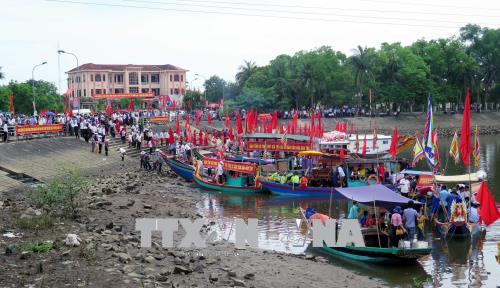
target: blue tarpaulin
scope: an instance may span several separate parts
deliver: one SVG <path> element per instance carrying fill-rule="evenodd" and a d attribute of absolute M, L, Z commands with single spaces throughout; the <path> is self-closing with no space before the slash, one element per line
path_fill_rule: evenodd
<path fill-rule="evenodd" d="M 383 185 L 379 184 L 363 186 L 358 187 L 346 188 L 336 188 L 336 190 L 346 198 L 350 200 L 356 201 L 368 205 L 372 205 L 375 200 L 376 206 L 389 207 L 396 205 L 407 204 L 411 199 L 403 196 L 395 192 Z M 415 204 L 423 204 L 417 201 L 414 201 Z"/>

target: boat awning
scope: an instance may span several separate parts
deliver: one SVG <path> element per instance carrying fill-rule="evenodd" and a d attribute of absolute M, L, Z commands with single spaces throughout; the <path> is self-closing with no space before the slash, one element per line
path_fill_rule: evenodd
<path fill-rule="evenodd" d="M 407 170 L 405 169 L 399 172 L 400 174 L 417 175 L 433 175 L 433 173 L 429 171 L 423 171 L 411 170 Z"/>
<path fill-rule="evenodd" d="M 379 184 L 363 186 L 358 187 L 346 188 L 337 188 L 337 191 L 349 200 L 356 201 L 368 205 L 373 205 L 374 201 L 376 206 L 389 207 L 397 205 L 403 205 L 408 203 L 411 199 L 400 195 L 383 185 Z M 415 204 L 423 204 L 417 201 L 414 201 Z"/>
<path fill-rule="evenodd" d="M 448 176 L 439 175 L 435 175 L 435 178 L 436 182 L 443 183 L 450 183 L 467 182 L 471 181 L 472 182 L 477 182 L 481 180 L 478 175 L 477 173 L 471 173 L 469 177 L 469 174 L 460 175 Z"/>

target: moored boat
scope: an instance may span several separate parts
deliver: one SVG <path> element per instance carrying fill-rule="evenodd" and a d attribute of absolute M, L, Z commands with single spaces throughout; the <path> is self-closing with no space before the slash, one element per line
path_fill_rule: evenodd
<path fill-rule="evenodd" d="M 309 196 L 314 196 L 323 197 L 331 195 L 329 194 L 335 195 L 337 191 L 335 187 L 314 187 L 310 186 L 304 187 L 296 186 L 288 184 L 283 184 L 271 181 L 266 180 L 262 180 L 261 182 L 263 189 L 269 191 L 274 194 L 281 195 Z"/>
<path fill-rule="evenodd" d="M 242 162 L 237 162 L 226 160 L 211 158 L 203 158 L 203 160 L 199 160 L 193 176 L 194 182 L 203 188 L 222 192 L 243 193 L 256 193 L 262 190 L 261 186 L 258 182 L 259 175 L 256 163 Z M 218 169 L 219 165 L 224 171 L 223 183 L 218 183 L 218 178 L 210 175 L 205 175 L 204 168 L 213 169 Z M 232 175 L 227 175 L 226 172 L 228 172 Z"/>
<path fill-rule="evenodd" d="M 173 158 L 168 158 L 164 160 L 166 161 L 168 166 L 178 175 L 184 179 L 188 181 L 192 181 L 195 169 L 194 166 L 188 164 L 180 161 L 180 160 Z"/>

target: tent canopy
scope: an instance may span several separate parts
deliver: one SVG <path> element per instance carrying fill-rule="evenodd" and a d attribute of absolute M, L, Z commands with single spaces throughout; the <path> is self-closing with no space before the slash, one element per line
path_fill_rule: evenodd
<path fill-rule="evenodd" d="M 473 182 L 477 182 L 481 180 L 481 179 L 477 173 L 471 173 L 469 177 L 469 174 L 460 175 L 448 176 L 439 175 L 435 175 L 435 178 L 436 182 L 443 183 L 455 183 L 462 182 L 466 183 L 470 181 Z"/>
<path fill-rule="evenodd" d="M 345 198 L 365 204 L 369 205 L 373 205 L 374 200 L 376 206 L 389 207 L 397 205 L 403 205 L 408 203 L 411 199 L 400 195 L 383 185 L 379 184 L 363 186 L 358 187 L 346 188 L 337 188 L 337 191 L 345 197 Z M 423 204 L 417 201 L 414 201 L 415 204 Z"/>

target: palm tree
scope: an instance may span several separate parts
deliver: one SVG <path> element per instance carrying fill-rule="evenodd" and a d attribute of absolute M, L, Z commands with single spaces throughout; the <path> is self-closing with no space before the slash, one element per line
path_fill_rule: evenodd
<path fill-rule="evenodd" d="M 372 48 L 364 48 L 359 45 L 355 51 L 355 53 L 351 58 L 351 63 L 354 69 L 355 75 L 355 84 L 358 89 L 360 94 L 362 95 L 364 86 L 369 79 L 373 79 L 374 59 L 374 52 Z"/>
<path fill-rule="evenodd" d="M 239 71 L 236 75 L 236 81 L 240 89 L 242 88 L 244 84 L 258 68 L 255 62 L 251 61 L 244 60 L 244 64 L 239 66 Z"/>

